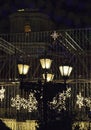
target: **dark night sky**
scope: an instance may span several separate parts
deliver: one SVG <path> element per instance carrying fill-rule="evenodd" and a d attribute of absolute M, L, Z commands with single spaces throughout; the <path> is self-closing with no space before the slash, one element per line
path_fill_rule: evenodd
<path fill-rule="evenodd" d="M 8 30 L 8 16 L 14 12 L 18 11 L 16 10 L 22 8 L 39 9 L 40 11 L 45 13 L 50 16 L 51 19 L 56 23 L 57 27 L 66 26 L 64 27 L 77 28 L 90 27 L 91 25 L 91 1 L 89 0 L 57 0 L 0 0 L 0 27 L 4 28 L 3 29 L 7 28 Z"/>

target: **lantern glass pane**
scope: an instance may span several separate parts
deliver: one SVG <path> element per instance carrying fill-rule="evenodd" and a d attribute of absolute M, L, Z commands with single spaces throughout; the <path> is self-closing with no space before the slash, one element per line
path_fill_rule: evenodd
<path fill-rule="evenodd" d="M 18 68 L 19 74 L 27 75 L 25 74 L 27 74 L 29 69 L 29 65 L 23 64 L 18 64 Z"/>
<path fill-rule="evenodd" d="M 54 75 L 50 73 L 47 73 L 46 77 L 44 73 L 43 75 L 43 79 L 48 78 L 46 80 L 48 81 L 46 82 L 52 81 L 54 77 Z"/>
<path fill-rule="evenodd" d="M 72 67 L 68 66 L 61 66 L 59 67 L 61 75 L 64 76 L 70 76 L 70 75 L 72 71 Z"/>
<path fill-rule="evenodd" d="M 52 61 L 51 59 L 40 59 L 40 62 L 43 69 L 50 69 Z"/>

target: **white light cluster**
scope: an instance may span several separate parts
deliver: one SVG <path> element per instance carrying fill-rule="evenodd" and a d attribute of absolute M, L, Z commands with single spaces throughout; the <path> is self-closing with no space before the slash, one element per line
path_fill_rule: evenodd
<path fill-rule="evenodd" d="M 51 34 L 51 37 L 55 40 L 58 38 L 59 34 L 55 31 Z"/>
<path fill-rule="evenodd" d="M 88 107 L 90 110 L 91 112 L 91 98 L 89 97 L 83 97 L 80 91 L 79 94 L 77 96 L 76 104 L 77 104 L 79 108 L 86 107 Z"/>
<path fill-rule="evenodd" d="M 80 91 L 78 95 L 77 93 L 77 99 L 76 103 L 80 109 L 83 105 L 84 107 L 84 96 L 83 98 L 81 94 Z"/>
<path fill-rule="evenodd" d="M 4 98 L 5 88 L 4 90 L 3 85 L 0 90 L 0 100 L 2 101 Z"/>
<path fill-rule="evenodd" d="M 15 98 L 12 97 L 11 100 L 11 105 L 12 107 L 16 107 L 17 110 L 20 110 L 21 108 L 29 110 L 27 111 L 29 112 L 33 112 L 31 111 L 37 110 L 37 105 L 38 103 L 35 96 L 34 97 L 34 93 L 30 92 L 29 97 L 29 99 L 22 98 L 18 95 L 17 94 Z"/>
<path fill-rule="evenodd" d="M 63 93 L 60 93 L 53 98 L 52 102 L 49 103 L 50 108 L 56 110 L 61 111 L 62 110 L 66 110 L 66 99 L 70 97 L 71 95 L 71 88 L 67 88 L 67 90 L 62 92 Z"/>
<path fill-rule="evenodd" d="M 37 105 L 38 103 L 34 95 L 34 93 L 30 93 L 29 96 L 29 98 L 27 102 L 27 105 L 26 105 L 29 112 L 32 112 L 32 110 L 37 110 Z"/>
<path fill-rule="evenodd" d="M 86 106 L 89 107 L 89 108 L 91 112 L 91 98 L 89 97 L 87 98 L 85 98 Z"/>

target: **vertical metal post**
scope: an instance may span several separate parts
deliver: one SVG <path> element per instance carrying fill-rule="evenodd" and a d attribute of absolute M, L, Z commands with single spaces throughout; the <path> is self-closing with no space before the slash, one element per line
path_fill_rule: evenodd
<path fill-rule="evenodd" d="M 47 116 L 47 73 L 45 68 L 45 79 L 43 87 L 43 122 L 45 127 L 47 127 L 47 119 L 48 121 Z"/>

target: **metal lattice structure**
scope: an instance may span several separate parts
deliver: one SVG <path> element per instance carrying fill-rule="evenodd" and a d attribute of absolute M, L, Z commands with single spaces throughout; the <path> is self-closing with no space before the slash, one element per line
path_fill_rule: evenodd
<path fill-rule="evenodd" d="M 26 76 L 26 80 L 36 82 L 42 78 L 41 74 L 42 70 L 39 62 L 39 58 L 44 55 L 46 50 L 46 56 L 50 56 L 53 60 L 52 66 L 51 70 L 55 75 L 53 83 L 63 83 L 63 80 L 59 72 L 58 66 L 62 64 L 64 61 L 64 59 L 68 59 L 67 60 L 73 67 L 73 71 L 70 77 L 67 82 L 72 88 L 72 93 L 71 100 L 69 100 L 69 109 L 72 113 L 77 112 L 77 116 L 76 119 L 78 119 L 86 117 L 86 121 L 88 119 L 87 116 L 82 116 L 86 114 L 85 109 L 78 110 L 77 106 L 75 104 L 76 100 L 76 96 L 75 96 L 79 91 L 82 92 L 83 96 L 88 98 L 91 94 L 91 42 L 91 29 L 74 29 L 70 30 L 56 30 L 57 34 L 58 32 L 58 37 L 55 39 L 51 36 L 54 31 L 38 32 L 22 33 L 21 35 L 20 33 L 16 34 L 0 34 L 0 86 L 4 86 L 6 88 L 5 99 L 0 104 L 0 116 L 3 117 L 8 117 L 12 116 L 16 118 L 17 116 L 17 110 L 16 112 L 14 111 L 13 113 L 13 108 L 11 108 L 10 103 L 10 98 L 14 96 L 18 93 L 19 93 L 24 96 L 27 97 L 28 92 L 22 93 L 20 92 L 19 85 L 19 76 L 17 66 L 18 61 L 24 60 L 25 61 L 30 64 L 30 69 L 28 75 Z M 38 115 L 37 111 L 33 116 L 35 118 L 37 112 L 37 117 Z M 31 113 L 28 118 L 31 119 Z M 82 115 L 80 115 L 80 110 L 82 113 Z M 23 115 L 22 111 L 21 110 L 21 115 Z M 24 113 L 28 114 L 28 111 Z"/>

